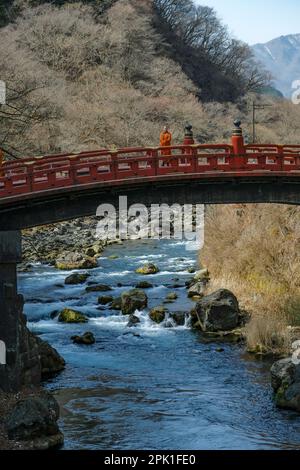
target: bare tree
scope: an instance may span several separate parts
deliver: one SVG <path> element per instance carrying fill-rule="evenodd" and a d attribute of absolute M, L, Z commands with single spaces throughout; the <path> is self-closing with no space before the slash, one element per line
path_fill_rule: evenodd
<path fill-rule="evenodd" d="M 265 71 L 254 62 L 254 58 L 251 50 L 248 45 L 230 37 L 227 27 L 222 24 L 217 15 L 214 9 L 206 6 L 196 6 L 192 0 L 153 0 L 153 5 L 160 17 L 185 45 L 191 48 L 197 54 L 201 57 L 205 57 L 213 64 L 225 75 L 234 77 L 237 86 L 242 94 L 248 91 L 256 90 L 268 83 L 269 77 Z"/>

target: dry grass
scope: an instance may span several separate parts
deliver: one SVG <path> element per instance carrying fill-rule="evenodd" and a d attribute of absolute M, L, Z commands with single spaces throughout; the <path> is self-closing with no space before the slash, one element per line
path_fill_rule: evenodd
<path fill-rule="evenodd" d="M 250 350 L 262 349 L 263 351 L 284 352 L 288 349 L 290 338 L 288 326 L 300 326 L 300 275 L 299 271 L 300 257 L 300 213 L 299 208 L 275 205 L 226 206 L 210 207 L 207 216 L 205 246 L 201 254 L 201 260 L 210 270 L 213 278 L 211 289 L 224 287 L 233 291 L 240 301 L 242 307 L 251 313 L 252 319 L 246 330 L 248 346 Z"/>

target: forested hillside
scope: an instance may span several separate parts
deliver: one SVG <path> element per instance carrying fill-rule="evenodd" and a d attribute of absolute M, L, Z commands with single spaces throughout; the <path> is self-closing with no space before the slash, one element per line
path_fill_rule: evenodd
<path fill-rule="evenodd" d="M 186 121 L 192 121 L 200 141 L 227 139 L 233 117 L 246 110 L 243 96 L 265 82 L 265 76 L 253 65 L 249 48 L 236 40 L 232 40 L 212 9 L 194 6 L 190 0 L 171 1 L 129 0 L 98 0 L 79 2 L 28 0 L 7 1 L 1 4 L 7 26 L 0 30 L 1 79 L 7 82 L 8 91 L 7 106 L 1 107 L 0 122 L 0 144 L 9 156 L 17 156 L 112 145 L 121 146 L 128 145 L 155 144 L 161 127 L 167 121 L 173 129 L 175 140 L 182 140 L 182 129 Z M 220 114 L 222 126 L 217 122 Z"/>

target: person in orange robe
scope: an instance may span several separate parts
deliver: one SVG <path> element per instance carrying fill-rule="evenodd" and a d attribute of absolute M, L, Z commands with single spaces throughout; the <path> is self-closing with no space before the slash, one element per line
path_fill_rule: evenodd
<path fill-rule="evenodd" d="M 168 126 L 165 126 L 163 130 L 160 135 L 160 146 L 163 147 L 168 147 L 172 145 L 172 135 L 170 131 Z M 171 151 L 169 150 L 162 150 L 161 153 L 164 156 L 169 156 L 171 153 Z"/>

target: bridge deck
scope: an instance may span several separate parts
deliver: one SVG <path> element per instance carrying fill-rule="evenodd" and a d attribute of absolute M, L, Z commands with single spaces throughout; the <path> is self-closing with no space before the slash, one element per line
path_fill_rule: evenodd
<path fill-rule="evenodd" d="M 165 148 L 129 148 L 116 151 L 104 150 L 85 152 L 77 154 L 67 154 L 21 159 L 17 161 L 5 163 L 1 169 L 0 178 L 0 205 L 30 197 L 36 198 L 60 190 L 75 189 L 79 190 L 97 184 L 101 186 L 109 185 L 113 186 L 134 184 L 138 181 L 162 181 L 167 179 L 216 180 L 226 177 L 243 178 L 247 177 L 256 178 L 266 177 L 291 178 L 300 177 L 300 145 L 246 145 L 244 155 L 236 155 L 232 145 L 222 144 L 210 145 L 184 145 Z"/>

